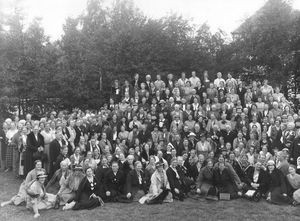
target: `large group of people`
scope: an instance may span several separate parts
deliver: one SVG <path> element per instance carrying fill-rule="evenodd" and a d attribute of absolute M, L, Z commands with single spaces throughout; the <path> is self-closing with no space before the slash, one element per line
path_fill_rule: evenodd
<path fill-rule="evenodd" d="M 90 110 L 54 111 L 39 119 L 35 119 L 28 113 L 23 120 L 16 116 L 11 119 L 6 119 L 0 133 L 1 149 L 0 153 L 1 169 L 6 172 L 12 171 L 17 178 L 24 179 L 17 194 L 7 201 L 0 203 L 2 207 L 9 204 L 19 205 L 24 204 L 34 212 L 34 217 L 40 217 L 39 210 L 49 208 L 68 210 L 92 209 L 113 202 L 131 203 L 136 202 L 143 204 L 171 203 L 175 200 L 184 201 L 187 197 L 201 196 L 209 200 L 228 200 L 242 197 L 255 201 L 264 199 L 271 203 L 297 205 L 300 201 L 300 113 L 292 109 L 290 103 L 281 91 L 279 86 L 273 87 L 269 85 L 267 80 L 250 82 L 246 85 L 240 78 L 236 79 L 229 72 L 225 80 L 220 72 L 213 81 L 206 70 L 199 78 L 194 70 L 189 77 L 183 72 L 178 80 L 170 73 L 164 80 L 159 73 L 154 81 L 151 75 L 143 77 L 136 73 L 132 81 L 126 80 L 121 83 L 118 79 L 113 82 L 110 99 L 98 110 Z"/>

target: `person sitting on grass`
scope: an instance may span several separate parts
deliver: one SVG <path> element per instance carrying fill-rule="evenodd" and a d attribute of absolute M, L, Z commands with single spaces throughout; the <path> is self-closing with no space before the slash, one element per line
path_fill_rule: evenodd
<path fill-rule="evenodd" d="M 63 210 L 68 210 L 70 209 L 74 210 L 93 209 L 100 206 L 101 206 L 105 205 L 100 196 L 100 183 L 96 178 L 94 175 L 93 168 L 89 167 L 85 170 L 86 175 L 82 180 L 78 188 L 74 201 L 71 202 L 66 204 L 63 208 Z"/>
<path fill-rule="evenodd" d="M 164 202 L 173 202 L 172 194 L 171 194 L 170 190 L 170 186 L 166 172 L 164 169 L 164 164 L 160 162 L 155 163 L 156 169 L 154 172 L 151 177 L 151 182 L 148 194 L 143 197 L 138 201 L 142 204 L 146 203 L 147 205 L 153 204 L 160 204 Z"/>
<path fill-rule="evenodd" d="M 147 191 L 146 188 L 146 182 L 144 173 L 142 170 L 142 164 L 140 161 L 136 161 L 134 164 L 134 168 L 136 169 L 130 171 L 127 176 L 126 185 L 126 195 L 127 199 L 129 199 L 133 201 L 138 201 L 141 197 L 145 195 Z"/>
<path fill-rule="evenodd" d="M 85 176 L 81 165 L 76 165 L 72 173 L 68 176 L 67 177 L 63 176 L 62 177 L 60 180 L 60 188 L 57 194 L 57 204 L 55 205 L 55 209 L 58 209 L 60 205 L 64 205 L 68 202 L 71 202 L 75 197 L 79 187 L 79 185 L 84 177 Z"/>
<path fill-rule="evenodd" d="M 28 173 L 25 180 L 21 183 L 18 194 L 12 197 L 9 201 L 3 202 L 1 203 L 1 207 L 3 207 L 7 205 L 13 204 L 17 206 L 22 204 L 22 203 L 26 202 L 26 188 L 28 184 L 37 178 L 37 174 L 40 172 L 45 172 L 45 171 L 42 167 L 42 163 L 40 160 L 36 160 L 35 163 L 35 168 Z"/>
<path fill-rule="evenodd" d="M 180 176 L 176 168 L 178 163 L 176 158 L 173 158 L 171 161 L 171 166 L 167 169 L 166 173 L 170 184 L 171 191 L 173 195 L 173 198 L 182 201 L 184 200 L 184 187 Z"/>
<path fill-rule="evenodd" d="M 56 196 L 52 194 L 46 193 L 45 187 L 44 185 L 47 175 L 42 171 L 41 171 L 37 173 L 37 178 L 28 184 L 28 186 L 26 190 L 28 196 L 27 199 L 27 203 L 26 207 L 30 209 L 33 209 L 34 214 L 34 218 L 38 218 L 40 216 L 39 211 L 40 210 L 53 208 L 56 200 Z"/>
<path fill-rule="evenodd" d="M 225 167 L 225 163 L 224 162 L 220 162 L 217 168 L 215 168 L 213 176 L 213 181 L 215 189 L 216 188 L 218 196 L 221 193 L 226 193 L 230 194 L 230 199 L 234 199 L 238 197 L 238 189 L 234 180 L 234 177 L 227 167 Z"/>
<path fill-rule="evenodd" d="M 106 201 L 115 202 L 119 201 L 119 199 L 123 196 L 125 181 L 125 177 L 123 171 L 120 170 L 118 162 L 113 161 L 112 164 L 111 169 L 105 174 L 104 179 L 104 186 L 105 196 L 104 200 Z"/>

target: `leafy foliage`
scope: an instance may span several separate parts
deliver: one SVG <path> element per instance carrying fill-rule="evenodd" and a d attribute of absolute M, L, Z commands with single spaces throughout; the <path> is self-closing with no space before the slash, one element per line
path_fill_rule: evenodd
<path fill-rule="evenodd" d="M 13 16 L 0 17 L 0 73 L 2 80 L 0 84 L 0 104 L 4 111 L 3 116 L 8 114 L 18 109 L 21 113 L 32 112 L 43 113 L 55 108 L 97 108 L 106 101 L 109 96 L 112 81 L 117 78 L 121 80 L 132 78 L 133 73 L 149 74 L 154 75 L 173 73 L 176 77 L 183 71 L 189 72 L 195 70 L 199 73 L 207 69 L 212 76 L 218 71 L 229 72 L 239 75 L 248 72 L 248 78 L 267 78 L 277 82 L 286 82 L 286 76 L 291 75 L 296 79 L 299 72 L 299 58 L 297 54 L 300 49 L 300 19 L 299 12 L 293 10 L 287 1 L 281 0 L 270 0 L 254 15 L 246 20 L 233 34 L 233 41 L 229 42 L 226 34 L 220 30 L 212 34 L 207 24 L 202 24 L 198 27 L 191 25 L 189 21 L 178 15 L 174 14 L 158 19 L 147 18 L 130 0 L 116 0 L 112 6 L 106 8 L 104 0 L 89 0 L 84 13 L 76 18 L 67 18 L 63 27 L 64 32 L 61 39 L 51 43 L 40 24 L 40 20 L 35 18 L 26 31 L 23 25 L 23 18 L 21 13 L 17 11 Z M 290 84 L 292 89 L 298 86 Z"/>

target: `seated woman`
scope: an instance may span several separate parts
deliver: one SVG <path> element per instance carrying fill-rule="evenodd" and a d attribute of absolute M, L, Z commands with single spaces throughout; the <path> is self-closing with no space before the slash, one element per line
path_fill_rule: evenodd
<path fill-rule="evenodd" d="M 84 177 L 85 176 L 82 169 L 82 166 L 78 165 L 73 169 L 73 172 L 65 179 L 63 175 L 60 181 L 60 188 L 57 194 L 58 200 L 58 206 L 60 205 L 64 205 L 68 202 L 70 202 L 75 198 L 77 190 L 78 190 L 79 186 L 79 185 Z"/>
<path fill-rule="evenodd" d="M 268 201 L 275 204 L 287 204 L 292 203 L 292 201 L 287 195 L 287 189 L 285 177 L 281 171 L 275 167 L 275 163 L 273 160 L 269 160 L 267 166 L 267 171 L 269 175 L 270 184 L 269 187 L 267 197 L 267 201 Z"/>
<path fill-rule="evenodd" d="M 44 183 L 47 176 L 44 172 L 41 171 L 37 173 L 37 179 L 29 183 L 27 189 L 26 188 L 27 196 L 27 208 L 32 209 L 33 209 L 34 214 L 34 218 L 40 217 L 39 210 L 46 209 L 50 209 L 54 207 L 54 204 L 56 200 L 56 196 L 52 194 L 46 193 Z"/>
<path fill-rule="evenodd" d="M 295 166 L 291 165 L 289 167 L 289 174 L 287 176 L 288 183 L 290 188 L 289 195 L 292 196 L 293 200 L 293 205 L 297 205 L 300 204 L 300 175 L 296 173 L 296 169 Z"/>
<path fill-rule="evenodd" d="M 103 206 L 104 204 L 100 196 L 99 189 L 100 191 L 100 182 L 95 178 L 93 170 L 90 166 L 85 171 L 86 175 L 82 180 L 78 188 L 74 201 L 71 202 L 66 204 L 63 208 L 63 210 L 73 209 L 74 210 L 91 209 L 95 208 L 99 206 Z"/>
<path fill-rule="evenodd" d="M 268 189 L 269 183 L 268 175 L 264 170 L 262 167 L 262 163 L 260 162 L 256 162 L 256 164 L 247 171 L 247 179 L 245 183 L 247 184 L 246 191 L 247 191 L 245 196 L 255 200 L 255 201 L 259 201 L 261 197 L 265 195 Z M 250 190 L 255 190 L 252 192 L 247 192 Z"/>
<path fill-rule="evenodd" d="M 225 163 L 221 162 L 223 163 L 219 163 L 217 168 L 215 168 L 213 175 L 213 183 L 215 188 L 216 188 L 218 195 L 221 193 L 229 193 L 230 195 L 230 199 L 232 199 L 237 198 L 238 194 L 238 189 L 234 180 L 234 177 L 227 167 L 225 167 Z"/>
<path fill-rule="evenodd" d="M 60 169 L 59 169 L 55 172 L 53 176 L 46 186 L 46 190 L 48 193 L 57 194 L 60 188 L 62 183 L 71 175 L 71 170 L 68 169 L 68 161 L 64 160 L 60 162 Z"/>
<path fill-rule="evenodd" d="M 149 204 L 160 204 L 164 202 L 173 202 L 172 194 L 171 194 L 170 190 L 170 186 L 166 172 L 164 169 L 164 164 L 160 162 L 156 162 L 156 169 L 154 173 L 152 174 L 151 179 L 151 184 L 149 189 L 149 193 L 140 199 L 139 202 L 142 204 L 146 203 Z"/>
<path fill-rule="evenodd" d="M 1 203 L 1 207 L 3 207 L 7 205 L 13 204 L 17 206 L 26 201 L 26 188 L 28 184 L 37 178 L 37 174 L 40 172 L 45 172 L 45 171 L 42 167 L 42 163 L 40 160 L 36 160 L 35 163 L 35 168 L 28 173 L 25 180 L 21 183 L 18 194 L 14 196 L 8 201 Z"/>
<path fill-rule="evenodd" d="M 129 199 L 133 201 L 138 201 L 138 199 L 139 199 L 147 193 L 145 176 L 142 170 L 142 164 L 140 161 L 136 161 L 134 164 L 134 170 L 132 170 L 128 173 L 127 177 L 126 188 L 126 195 L 127 199 Z"/>
<path fill-rule="evenodd" d="M 209 190 L 213 185 L 213 163 L 212 159 L 208 159 L 207 161 L 207 165 L 205 167 L 201 168 L 197 181 L 196 180 L 197 192 L 198 194 L 207 195 L 207 194 Z"/>

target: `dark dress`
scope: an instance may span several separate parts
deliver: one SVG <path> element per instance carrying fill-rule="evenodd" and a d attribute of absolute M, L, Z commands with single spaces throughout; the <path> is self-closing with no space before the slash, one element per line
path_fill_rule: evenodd
<path fill-rule="evenodd" d="M 272 203 L 277 204 L 288 204 L 292 202 L 292 200 L 288 197 L 283 196 L 283 194 L 287 194 L 287 189 L 286 180 L 283 174 L 279 169 L 275 168 L 270 174 L 268 170 L 268 172 L 270 183 L 268 192 L 270 193 L 271 199 L 270 199 Z"/>
<path fill-rule="evenodd" d="M 6 137 L 5 133 L 3 129 L 1 129 L 0 132 L 0 143 L 1 159 L 0 158 L 1 165 L 0 163 L 1 169 L 4 169 L 5 165 L 6 152 L 7 148 Z"/>
<path fill-rule="evenodd" d="M 76 203 L 72 209 L 75 210 L 92 209 L 97 207 L 101 205 L 99 200 L 96 198 L 90 198 L 91 195 L 94 194 L 97 196 L 99 196 L 99 184 L 100 184 L 96 178 L 94 177 L 93 181 L 91 184 L 89 181 L 87 178 L 88 177 L 84 177 L 80 184 L 74 200 Z"/>
<path fill-rule="evenodd" d="M 119 201 L 120 197 L 123 195 L 124 191 L 124 187 L 126 179 L 123 172 L 120 169 L 115 175 L 112 170 L 113 169 L 109 169 L 109 171 L 105 174 L 104 181 L 104 188 L 105 192 L 109 191 L 110 192 L 110 196 L 105 196 L 104 200 L 108 201 L 115 202 Z"/>
<path fill-rule="evenodd" d="M 39 133 L 38 132 L 37 139 L 36 138 L 33 132 L 32 132 L 28 135 L 27 140 L 27 147 L 25 152 L 24 169 L 24 175 L 26 176 L 28 172 L 34 169 L 34 157 L 33 155 L 38 151 L 38 147 L 42 146 L 43 148 L 44 146 L 44 137 Z"/>

